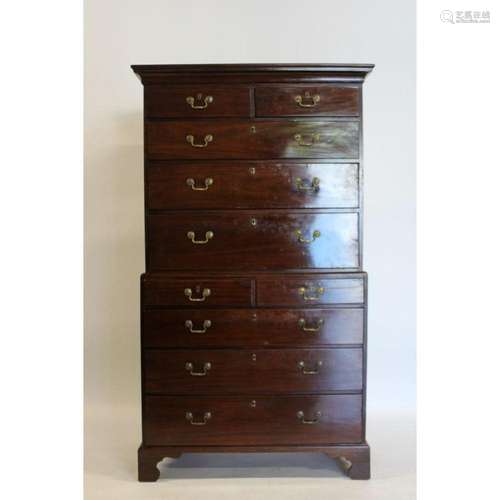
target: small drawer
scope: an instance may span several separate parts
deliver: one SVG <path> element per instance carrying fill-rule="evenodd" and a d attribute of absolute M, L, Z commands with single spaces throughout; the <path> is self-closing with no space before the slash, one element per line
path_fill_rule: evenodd
<path fill-rule="evenodd" d="M 142 312 L 142 345 L 147 348 L 163 348 L 266 347 L 328 346 L 332 345 L 363 344 L 364 308 L 298 309 L 206 309 L 193 310 L 181 309 L 150 309 Z"/>
<path fill-rule="evenodd" d="M 232 278 L 208 279 L 195 277 L 189 278 L 174 278 L 148 274 L 142 277 L 142 306 L 167 306 L 206 307 L 223 305 L 230 306 L 250 306 L 252 302 L 252 284 L 250 279 L 240 278 Z"/>
<path fill-rule="evenodd" d="M 155 121 L 145 121 L 145 148 L 148 159 L 158 160 L 163 159 L 258 159 L 281 158 L 332 158 L 357 159 L 359 155 L 359 122 L 352 120 L 337 121 L 271 120 L 244 120 L 228 119 L 223 121 L 203 120 Z"/>
<path fill-rule="evenodd" d="M 359 165 L 355 163 L 313 163 L 269 162 L 241 163 L 235 162 L 228 165 L 217 163 L 189 164 L 173 164 L 165 162 L 148 162 L 146 170 L 147 179 L 146 192 L 148 209 L 176 209 L 259 208 L 357 208 L 359 204 Z"/>
<path fill-rule="evenodd" d="M 144 445 L 220 445 L 221 441 L 226 445 L 287 445 L 294 444 L 317 445 L 358 443 L 362 441 L 362 396 L 355 394 L 336 395 L 278 396 L 269 397 L 254 395 L 248 397 L 234 396 L 174 396 L 148 396 L 144 398 L 143 429 Z"/>
<path fill-rule="evenodd" d="M 320 85 L 318 86 L 266 87 L 256 87 L 255 94 L 256 116 L 268 117 L 279 116 L 360 116 L 360 88 L 355 86 L 342 86 Z"/>
<path fill-rule="evenodd" d="M 257 306 L 314 306 L 344 304 L 362 304 L 364 300 L 364 283 L 363 278 L 336 278 L 321 276 L 316 277 L 311 275 L 298 278 L 262 278 L 257 281 Z"/>
<path fill-rule="evenodd" d="M 164 270 L 175 271 L 196 269 L 210 271 L 226 271 L 282 269 L 309 269 L 313 268 L 358 270 L 359 266 L 359 231 L 358 216 L 357 212 L 327 213 L 308 213 L 304 211 L 275 211 L 247 213 L 242 211 L 192 212 L 147 215 L 147 244 L 149 270 L 160 271 Z"/>
<path fill-rule="evenodd" d="M 180 87 L 158 86 L 146 86 L 144 92 L 145 118 L 180 117 L 192 118 L 221 117 L 248 117 L 250 113 L 250 89 L 245 87 L 231 87 L 191 86 Z"/>
<path fill-rule="evenodd" d="M 337 391 L 361 391 L 363 382 L 363 347 L 345 348 L 325 349 L 269 349 L 241 350 L 224 349 L 158 350 L 147 350 L 143 351 L 144 373 L 144 390 L 150 394 L 252 394 L 309 393 Z"/>

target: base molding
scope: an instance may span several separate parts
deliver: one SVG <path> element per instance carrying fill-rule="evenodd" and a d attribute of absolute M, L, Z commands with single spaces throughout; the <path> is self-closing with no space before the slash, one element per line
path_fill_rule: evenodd
<path fill-rule="evenodd" d="M 316 452 L 325 454 L 333 459 L 337 459 L 346 474 L 352 479 L 370 479 L 370 448 L 367 442 L 353 445 L 310 446 L 302 445 L 258 446 L 146 446 L 142 443 L 138 450 L 138 479 L 142 482 L 153 482 L 158 479 L 160 473 L 157 465 L 165 458 L 178 458 L 184 453 L 257 453 L 280 452 Z"/>

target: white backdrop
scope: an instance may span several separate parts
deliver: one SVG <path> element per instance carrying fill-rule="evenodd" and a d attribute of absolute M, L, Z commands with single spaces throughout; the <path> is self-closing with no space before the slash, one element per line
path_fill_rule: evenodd
<path fill-rule="evenodd" d="M 375 63 L 376 67 L 366 80 L 364 93 L 365 183 L 365 213 L 364 266 L 369 275 L 369 316 L 368 409 L 406 409 L 414 406 L 415 342 L 415 23 L 413 2 L 383 0 L 375 2 L 318 0 L 312 4 L 294 0 L 245 2 L 234 0 L 205 1 L 171 0 L 126 1 L 122 0 L 86 0 L 85 79 L 85 199 L 86 261 L 85 270 L 86 342 L 86 395 L 88 404 L 106 402 L 139 405 L 139 275 L 144 270 L 142 124 L 142 86 L 130 69 L 131 64 L 164 63 L 330 62 L 351 63 Z"/>
<path fill-rule="evenodd" d="M 366 80 L 364 93 L 365 201 L 364 268 L 369 274 L 368 422 L 367 437 L 376 429 L 374 414 L 398 415 L 413 412 L 415 401 L 415 14 L 413 1 L 389 0 L 314 1 L 272 0 L 87 0 L 85 12 L 85 393 L 87 414 L 97 411 L 108 413 L 124 407 L 136 420 L 131 443 L 139 443 L 140 380 L 139 361 L 139 275 L 144 269 L 142 122 L 142 86 L 131 70 L 130 64 L 231 63 L 374 63 L 376 67 Z"/>

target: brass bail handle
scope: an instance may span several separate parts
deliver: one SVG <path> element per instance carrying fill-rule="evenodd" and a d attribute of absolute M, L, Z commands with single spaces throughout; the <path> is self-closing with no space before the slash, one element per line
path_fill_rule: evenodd
<path fill-rule="evenodd" d="M 297 240 L 299 243 L 310 244 L 321 236 L 321 234 L 319 230 L 314 230 L 312 234 L 312 238 L 310 239 L 305 238 L 302 234 L 302 230 L 296 230 L 295 233 L 297 237 Z"/>
<path fill-rule="evenodd" d="M 195 139 L 193 135 L 190 134 L 186 136 L 186 141 L 193 147 L 202 148 L 207 147 L 209 143 L 213 141 L 213 134 L 206 134 L 203 141 L 205 142 L 199 143 L 195 142 Z"/>
<path fill-rule="evenodd" d="M 301 107 L 308 108 L 315 107 L 320 101 L 320 96 L 319 94 L 311 95 L 309 91 L 306 91 L 303 98 L 301 95 L 296 95 L 294 99 L 295 102 Z"/>
<path fill-rule="evenodd" d="M 192 297 L 193 293 L 192 289 L 191 288 L 187 288 L 185 289 L 184 290 L 184 294 L 188 299 L 189 301 L 196 302 L 201 302 L 205 301 L 207 297 L 211 296 L 211 291 L 208 287 L 203 289 L 201 297 L 197 298 L 196 297 Z"/>
<path fill-rule="evenodd" d="M 209 419 L 210 420 L 211 418 L 211 412 L 205 412 L 203 416 L 203 420 L 201 421 L 196 421 L 195 422 L 194 417 L 192 412 L 186 412 L 185 418 L 191 425 L 202 426 L 202 425 L 206 425 Z"/>
<path fill-rule="evenodd" d="M 296 134 L 294 135 L 294 139 L 300 147 L 301 146 L 312 147 L 314 144 L 320 141 L 320 135 L 319 133 L 315 133 L 310 135 L 311 139 L 309 141 L 305 140 L 301 134 Z"/>
<path fill-rule="evenodd" d="M 202 371 L 196 371 L 195 372 L 193 363 L 189 362 L 186 362 L 185 367 L 185 369 L 189 372 L 191 376 L 206 376 L 211 368 L 211 363 L 209 362 L 204 363 Z"/>
<path fill-rule="evenodd" d="M 210 320 L 204 320 L 203 323 L 203 328 L 201 329 L 194 329 L 193 327 L 193 323 L 190 319 L 185 321 L 185 326 L 187 330 L 191 333 L 200 334 L 206 333 L 209 328 L 210 328 L 212 324 Z"/>
<path fill-rule="evenodd" d="M 305 318 L 300 318 L 298 322 L 299 327 L 302 331 L 307 332 L 316 333 L 320 331 L 324 323 L 324 320 L 322 319 L 317 320 L 316 325 L 317 326 L 307 326 L 307 323 Z"/>
<path fill-rule="evenodd" d="M 298 411 L 297 413 L 297 417 L 301 422 L 303 424 L 307 424 L 311 425 L 319 423 L 321 416 L 321 412 L 319 412 L 319 411 L 315 413 L 315 418 L 311 419 L 306 419 L 303 411 Z"/>
<path fill-rule="evenodd" d="M 205 178 L 204 183 L 204 187 L 197 187 L 196 185 L 196 181 L 192 178 L 187 178 L 186 180 L 186 184 L 194 191 L 206 191 L 208 190 L 210 186 L 212 186 L 214 182 L 212 178 Z"/>
<path fill-rule="evenodd" d="M 302 374 L 307 375 L 314 375 L 319 374 L 321 366 L 323 365 L 322 361 L 318 361 L 315 368 L 313 369 L 307 369 L 304 361 L 300 361 L 298 364 L 298 367 L 302 373 Z"/>
<path fill-rule="evenodd" d="M 315 301 L 320 300 L 322 295 L 323 295 L 325 290 L 324 287 L 320 287 L 314 288 L 310 287 L 309 289 L 304 288 L 306 287 L 301 287 L 298 291 L 301 296 L 303 297 L 304 301 Z"/>
<path fill-rule="evenodd" d="M 297 178 L 295 182 L 296 186 L 299 191 L 304 191 L 308 192 L 310 191 L 314 192 L 318 192 L 320 187 L 320 180 L 318 177 L 314 177 L 311 181 L 308 181 L 301 178 Z"/>
<path fill-rule="evenodd" d="M 212 95 L 208 95 L 203 99 L 202 100 L 203 95 L 198 93 L 195 100 L 195 97 L 191 96 L 186 97 L 186 103 L 193 109 L 198 110 L 202 110 L 207 108 L 209 104 L 213 103 L 214 99 Z M 195 102 L 203 102 L 203 104 L 195 104 Z"/>
<path fill-rule="evenodd" d="M 214 236 L 214 232 L 212 231 L 207 231 L 205 234 L 205 239 L 203 240 L 196 240 L 196 237 L 195 232 L 191 231 L 190 230 L 187 234 L 187 238 L 194 244 L 207 244 Z"/>

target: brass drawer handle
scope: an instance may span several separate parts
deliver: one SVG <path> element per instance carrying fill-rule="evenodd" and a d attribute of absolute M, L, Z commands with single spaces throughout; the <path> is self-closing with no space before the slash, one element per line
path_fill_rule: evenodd
<path fill-rule="evenodd" d="M 319 319 L 314 327 L 310 327 L 306 326 L 306 319 L 302 318 L 300 318 L 298 322 L 298 324 L 302 331 L 315 333 L 320 331 L 324 323 L 324 319 Z"/>
<path fill-rule="evenodd" d="M 311 96 L 310 92 L 306 91 L 303 98 L 301 95 L 299 95 L 295 96 L 294 100 L 299 106 L 308 108 L 313 107 L 315 107 L 320 101 L 320 95 L 316 94 L 312 96 Z M 309 102 L 303 102 L 303 100 L 307 100 Z"/>
<path fill-rule="evenodd" d="M 312 234 L 312 239 L 308 239 L 302 236 L 302 231 L 300 230 L 296 230 L 295 233 L 297 237 L 298 242 L 308 244 L 312 243 L 314 241 L 321 236 L 321 234 L 319 230 L 314 230 Z"/>
<path fill-rule="evenodd" d="M 198 372 L 194 371 L 194 367 L 192 362 L 186 362 L 185 367 L 185 369 L 189 372 L 191 376 L 206 376 L 211 368 L 211 363 L 209 362 L 204 363 L 203 367 L 203 371 Z"/>
<path fill-rule="evenodd" d="M 305 287 L 301 287 L 298 291 L 305 301 L 313 301 L 320 300 L 320 299 L 324 292 L 324 288 L 323 287 L 319 287 L 315 289 L 311 288 L 307 289 Z"/>
<path fill-rule="evenodd" d="M 321 412 L 319 412 L 319 411 L 315 413 L 315 418 L 310 420 L 306 419 L 303 411 L 298 411 L 297 413 L 297 417 L 301 422 L 303 424 L 307 424 L 311 425 L 319 423 L 321 416 Z"/>
<path fill-rule="evenodd" d="M 295 182 L 296 186 L 299 191 L 311 191 L 318 192 L 319 190 L 320 184 L 320 180 L 318 177 L 314 177 L 311 182 L 308 182 L 300 178 L 297 178 Z"/>
<path fill-rule="evenodd" d="M 193 178 L 190 178 L 186 179 L 186 184 L 191 187 L 192 190 L 197 191 L 207 191 L 212 184 L 213 186 L 213 182 L 214 182 L 212 178 L 205 178 L 204 185 L 205 183 L 205 187 L 196 187 L 196 183 L 194 179 Z"/>
<path fill-rule="evenodd" d="M 209 104 L 213 103 L 214 99 L 212 95 L 207 95 L 202 101 L 202 94 L 197 94 L 196 99 L 194 97 L 190 96 L 186 97 L 186 101 L 189 106 L 193 109 L 202 110 L 207 108 Z M 196 104 L 195 104 L 195 101 L 201 101 L 204 103 L 200 105 Z"/>
<path fill-rule="evenodd" d="M 322 361 L 318 361 L 316 364 L 316 368 L 311 370 L 306 369 L 304 360 L 298 363 L 298 367 L 304 375 L 314 375 L 319 374 L 320 369 L 322 365 Z"/>
<path fill-rule="evenodd" d="M 186 138 L 187 142 L 193 147 L 203 148 L 208 146 L 209 143 L 213 141 L 213 137 L 211 134 L 207 134 L 204 138 L 204 142 L 202 143 L 195 143 L 195 140 L 193 135 L 187 135 Z"/>
<path fill-rule="evenodd" d="M 317 134 L 313 134 L 311 135 L 311 139 L 308 143 L 303 139 L 301 134 L 297 134 L 294 136 L 294 140 L 298 143 L 299 146 L 305 146 L 309 147 L 314 145 L 317 141 L 318 143 L 320 139 L 320 135 L 318 132 Z"/>
<path fill-rule="evenodd" d="M 195 238 L 195 234 L 192 230 L 187 233 L 187 238 L 194 244 L 205 244 L 214 237 L 214 233 L 211 231 L 207 231 L 205 234 L 205 239 L 203 240 L 196 240 Z"/>
<path fill-rule="evenodd" d="M 187 287 L 184 291 L 185 296 L 187 297 L 189 301 L 196 302 L 201 302 L 205 301 L 207 297 L 211 296 L 211 290 L 208 288 L 204 288 L 202 292 L 202 296 L 199 298 L 193 298 L 192 295 L 192 289 L 188 288 Z"/>
<path fill-rule="evenodd" d="M 194 421 L 194 418 L 192 413 L 190 412 L 186 412 L 185 418 L 191 425 L 195 425 L 199 426 L 206 425 L 209 419 L 210 420 L 211 418 L 211 412 L 205 412 L 203 417 L 203 421 Z"/>
<path fill-rule="evenodd" d="M 212 327 L 211 326 L 211 321 L 209 320 L 204 320 L 203 325 L 203 329 L 193 329 L 193 323 L 190 319 L 185 321 L 185 326 L 187 330 L 191 333 L 202 334 L 207 332 L 208 328 Z"/>

